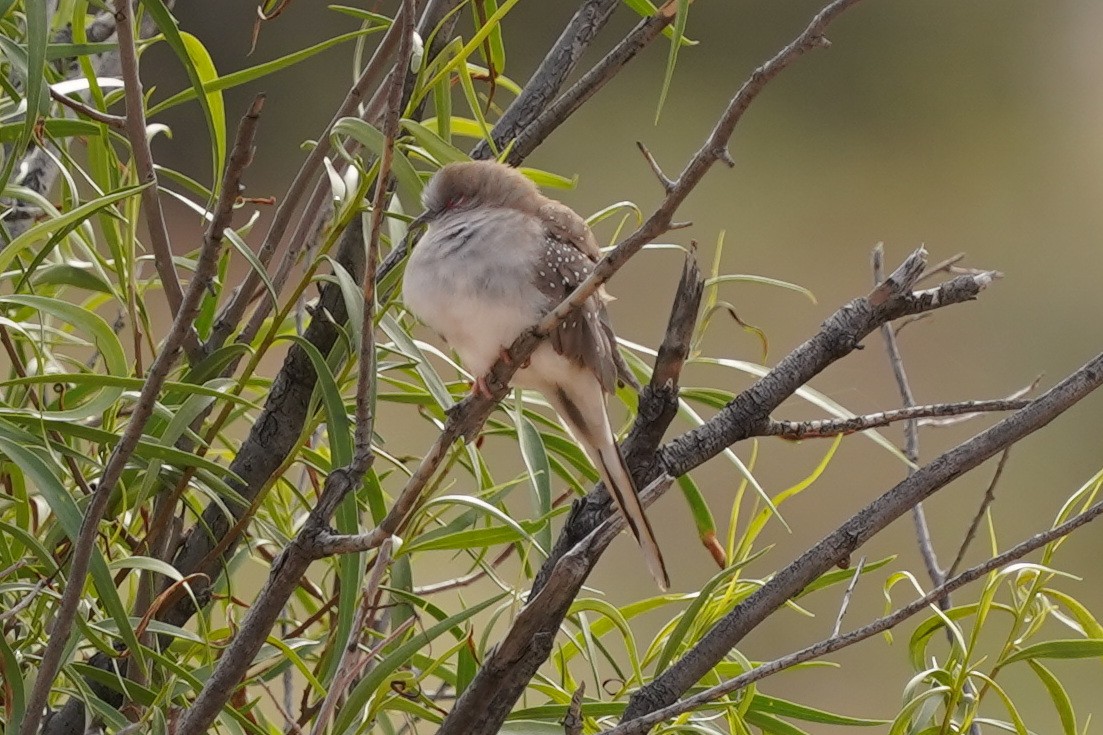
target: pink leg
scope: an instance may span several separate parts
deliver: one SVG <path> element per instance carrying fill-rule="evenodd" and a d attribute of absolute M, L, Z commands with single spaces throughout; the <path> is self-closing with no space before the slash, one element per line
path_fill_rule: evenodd
<path fill-rule="evenodd" d="M 476 395 L 488 398 L 494 398 L 491 391 L 487 384 L 485 376 L 478 376 L 474 382 L 472 388 L 472 392 Z"/>

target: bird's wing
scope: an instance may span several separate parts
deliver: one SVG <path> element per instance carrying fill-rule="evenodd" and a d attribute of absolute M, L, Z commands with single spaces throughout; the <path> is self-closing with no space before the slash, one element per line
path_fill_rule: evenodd
<path fill-rule="evenodd" d="M 545 200 L 538 210 L 538 215 L 548 232 L 557 239 L 575 248 L 584 254 L 590 261 L 595 263 L 600 259 L 601 255 L 596 239 L 583 218 L 566 205 L 553 200 Z"/>
<path fill-rule="evenodd" d="M 548 338 L 556 352 L 594 373 L 605 391 L 613 392 L 616 386 L 617 362 L 614 357 L 615 345 L 611 330 L 607 325 L 604 304 L 598 296 L 594 295 L 562 321 L 554 332 Z M 548 232 L 534 277 L 537 288 L 548 297 L 550 303 L 557 304 L 567 297 L 593 270 L 593 262 L 577 248 Z"/>

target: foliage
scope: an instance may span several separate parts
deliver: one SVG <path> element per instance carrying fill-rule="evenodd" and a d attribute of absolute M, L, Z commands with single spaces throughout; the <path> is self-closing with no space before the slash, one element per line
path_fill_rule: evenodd
<path fill-rule="evenodd" d="M 194 326 L 200 342 L 209 342 L 240 271 L 260 274 L 259 302 L 273 308 L 254 335 L 184 361 L 170 373 L 99 526 L 91 568 L 51 700 L 55 707 L 74 697 L 111 733 L 139 724 L 141 731 L 164 732 L 207 681 L 253 600 L 254 580 L 295 537 L 330 471 L 352 460 L 361 287 L 337 258 L 342 231 L 359 217 L 366 221 L 386 135 L 370 122 L 347 116 L 331 127 L 326 167 L 335 207 L 285 287 L 260 255 L 255 201 L 243 198 Z M 154 357 L 162 351 L 165 287 L 152 263 L 132 142 L 116 126 L 83 117 L 48 97 L 45 86 L 76 79 L 66 90 L 97 110 L 121 113 L 119 85 L 96 72 L 94 60 L 115 47 L 82 38 L 95 3 L 65 1 L 51 18 L 29 0 L 0 3 L 3 98 L 0 102 L 8 213 L 35 211 L 30 228 L 7 227 L 0 258 L 0 582 L 0 718 L 5 732 L 19 732 L 32 682 L 53 621 L 88 498 L 130 418 Z M 378 552 L 329 557 L 310 568 L 218 722 L 222 732 L 282 732 L 290 723 L 335 733 L 433 731 L 517 613 L 571 498 L 588 490 L 596 473 L 536 395 L 517 393 L 490 418 L 481 443 L 451 445 L 442 471 L 403 527 L 371 626 L 354 631 L 361 589 L 379 559 Z M 618 606 L 591 589 L 575 600 L 553 656 L 511 716 L 505 732 L 557 732 L 581 681 L 605 682 L 583 699 L 583 732 L 598 732 L 622 714 L 628 695 L 694 646 L 720 617 L 764 583 L 770 558 L 760 535 L 794 495 L 809 490 L 834 456 L 837 440 L 805 480 L 773 494 L 753 478 L 758 442 L 743 459 L 729 448 L 724 458 L 741 484 L 730 505 L 705 494 L 688 474 L 678 480 L 703 543 L 725 566 L 696 593 L 660 595 Z M 1056 707 L 1065 733 L 1079 732 L 1071 702 L 1045 660 L 1103 654 L 1103 630 L 1091 612 L 1055 585 L 1054 543 L 1039 564 L 1021 564 L 990 575 L 975 601 L 933 612 L 907 646 L 915 670 L 890 733 L 963 732 L 974 721 L 1025 734 L 1027 721 L 998 682 L 1004 668 L 1033 671 Z M 384 256 L 398 246 L 427 176 L 483 139 L 521 84 L 506 74 L 505 34 L 500 24 L 517 0 L 478 0 L 470 22 L 433 54 L 428 41 L 406 104 L 392 168 L 396 184 L 382 236 Z M 346 534 L 378 524 L 416 465 L 419 438 L 437 430 L 471 378 L 437 346 L 414 337 L 414 322 L 394 295 L 397 272 L 379 290 L 374 398 L 380 416 L 374 441 L 376 463 L 333 523 Z M 152 136 L 160 113 L 178 104 L 197 105 L 207 128 L 212 174 L 201 182 L 166 168 L 158 169 L 160 193 L 177 198 L 209 221 L 233 140 L 224 91 L 257 83 L 335 45 L 353 51 L 360 72 L 368 44 L 388 29 L 391 17 L 335 6 L 361 26 L 333 39 L 229 74 L 217 71 L 202 40 L 179 30 L 162 0 L 143 0 L 144 19 L 157 27 L 138 48 L 169 47 L 190 83 L 184 90 L 153 90 L 145 102 Z M 271 365 L 296 345 L 318 376 L 294 449 L 256 496 L 242 497 L 245 481 L 228 470 L 261 409 L 280 385 Z M 874 727 L 886 721 L 838 714 L 771 696 L 757 684 L 671 722 L 665 731 L 799 733 L 824 725 Z M 172 563 L 182 537 L 197 532 L 207 506 L 226 515 L 241 541 L 222 565 L 209 602 L 186 624 L 164 619 L 198 579 Z M 312 295 L 324 284 L 336 284 L 350 318 L 327 353 L 303 337 L 302 324 L 320 315 Z M 811 292 L 776 279 L 720 272 L 717 256 L 693 345 L 727 305 L 724 295 L 749 283 Z M 330 723 L 317 721 L 318 706 L 341 672 L 339 655 L 354 638 L 371 658 Z M 679 411 L 689 426 L 736 395 L 722 384 L 684 387 Z M 28 146 L 60 164 L 60 182 L 52 193 L 26 186 L 18 166 Z M 623 202 L 594 208 L 592 222 L 610 242 L 641 213 L 637 205 Z M 692 3 L 679 0 L 658 106 L 671 83 Z M 735 649 L 700 684 L 711 685 L 757 665 Z M 840 594 L 855 574 L 837 569 L 808 587 L 807 595 Z M 695 353 L 689 359 L 757 376 L 765 367 Z M 646 380 L 654 352 L 626 345 L 626 360 Z M 806 387 L 799 395 L 834 416 L 850 416 L 848 410 Z M 198 252 L 179 248 L 174 267 L 186 282 L 197 267 Z M 527 171 L 541 186 L 572 186 L 569 172 Z M 1042 624 L 1053 618 L 1070 630 L 1067 640 L 1043 636 Z M 1069 509 L 1087 505 L 1099 488 L 1098 477 L 1070 501 Z M 864 575 L 898 568 L 893 558 L 864 565 Z M 886 581 L 886 600 L 899 580 L 925 586 L 904 570 Z M 982 630 L 1006 636 L 995 650 L 981 645 Z M 619 392 L 629 423 L 635 418 L 636 396 Z M 899 451 L 873 432 L 871 451 Z M 107 670 L 88 664 L 95 652 L 115 662 Z M 654 636 L 642 634 L 644 618 L 661 621 Z M 952 638 L 945 652 L 934 643 L 945 630 Z M 630 2 L 644 16 L 655 11 L 646 3 Z"/>

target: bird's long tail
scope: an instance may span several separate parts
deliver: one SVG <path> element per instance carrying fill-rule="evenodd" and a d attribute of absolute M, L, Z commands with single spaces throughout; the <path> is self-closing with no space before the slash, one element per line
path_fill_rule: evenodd
<path fill-rule="evenodd" d="M 626 521 L 629 528 L 642 550 L 649 570 L 661 589 L 666 592 L 670 586 L 670 581 L 660 549 L 644 509 L 641 503 L 635 486 L 618 446 L 612 441 L 603 446 L 595 447 L 597 456 L 595 459 L 598 471 L 610 494 Z"/>

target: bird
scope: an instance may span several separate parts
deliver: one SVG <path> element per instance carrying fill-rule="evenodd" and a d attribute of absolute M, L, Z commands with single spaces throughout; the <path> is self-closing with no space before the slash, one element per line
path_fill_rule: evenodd
<path fill-rule="evenodd" d="M 410 233 L 425 224 L 426 230 L 407 258 L 402 287 L 404 307 L 436 333 L 454 350 L 467 370 L 476 376 L 473 391 L 490 396 L 484 377 L 513 341 L 561 302 L 589 275 L 601 255 L 596 239 L 584 219 L 566 205 L 544 196 L 530 179 L 513 167 L 494 161 L 467 161 L 444 164 L 428 181 L 422 191 L 423 213 L 411 222 Z M 602 288 L 569 314 L 516 371 L 510 384 L 541 393 L 585 451 L 642 550 L 650 572 L 663 591 L 671 586 L 663 557 L 610 424 L 605 400 L 619 379 L 637 386 L 616 350 L 616 340 L 606 308 L 609 297 Z"/>

